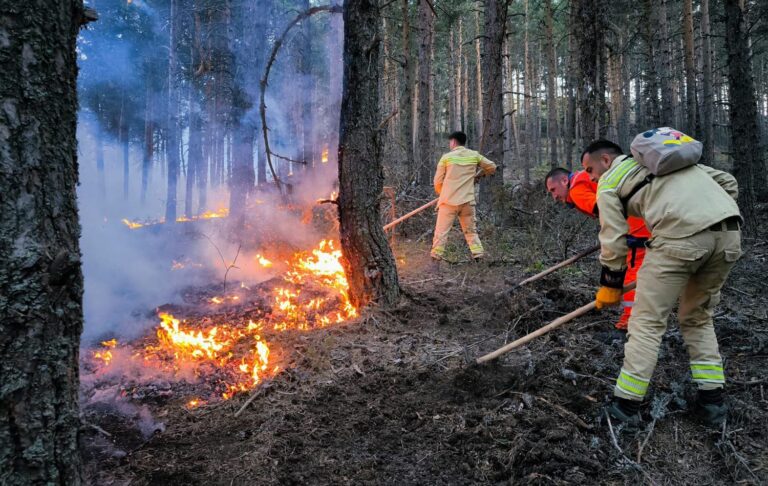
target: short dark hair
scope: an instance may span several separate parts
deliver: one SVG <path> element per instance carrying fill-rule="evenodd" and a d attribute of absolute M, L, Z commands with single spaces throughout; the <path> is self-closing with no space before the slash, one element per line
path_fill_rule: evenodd
<path fill-rule="evenodd" d="M 625 154 L 624 153 L 620 146 L 615 143 L 608 140 L 603 139 L 599 139 L 592 142 L 588 145 L 584 151 L 584 153 L 592 154 L 598 151 L 605 151 L 610 152 L 617 156 Z"/>
<path fill-rule="evenodd" d="M 453 131 L 448 137 L 449 140 L 453 139 L 457 141 L 461 146 L 465 145 L 467 140 L 467 136 L 464 132 L 460 131 Z"/>
<path fill-rule="evenodd" d="M 558 177 L 558 178 L 563 176 L 568 177 L 570 176 L 571 172 L 564 168 L 560 167 L 557 167 L 550 170 L 546 175 L 544 179 L 545 184 L 549 179 Z"/>

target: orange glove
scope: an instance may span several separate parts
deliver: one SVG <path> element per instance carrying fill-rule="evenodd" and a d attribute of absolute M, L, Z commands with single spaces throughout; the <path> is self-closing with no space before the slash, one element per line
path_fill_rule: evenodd
<path fill-rule="evenodd" d="M 599 310 L 607 306 L 611 306 L 619 304 L 622 294 L 622 289 L 619 289 L 605 286 L 601 286 L 598 291 L 595 298 L 595 307 Z"/>

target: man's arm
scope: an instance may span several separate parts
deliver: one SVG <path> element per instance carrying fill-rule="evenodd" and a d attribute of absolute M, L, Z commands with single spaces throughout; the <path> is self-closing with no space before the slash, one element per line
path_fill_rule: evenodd
<path fill-rule="evenodd" d="M 598 210 L 596 193 L 590 185 L 585 183 L 578 183 L 569 189 L 569 195 L 575 206 L 584 213 L 598 217 Z"/>
<path fill-rule="evenodd" d="M 441 192 L 446 172 L 446 162 L 442 156 L 438 163 L 436 171 L 434 178 L 434 185 L 435 191 L 439 196 Z"/>
<path fill-rule="evenodd" d="M 697 166 L 702 169 L 720 185 L 734 200 L 738 200 L 738 184 L 734 176 L 726 172 L 715 169 L 711 167 L 700 164 Z"/>
<path fill-rule="evenodd" d="M 600 261 L 604 268 L 611 272 L 622 273 L 626 270 L 626 257 L 629 250 L 627 245 L 626 236 L 630 230 L 623 212 L 623 208 L 618 194 L 613 190 L 598 191 L 597 204 L 599 209 L 600 229 L 599 238 L 601 245 Z"/>
<path fill-rule="evenodd" d="M 483 176 L 488 176 L 494 174 L 497 168 L 496 164 L 478 153 L 479 164 L 479 168 L 481 169 Z"/>

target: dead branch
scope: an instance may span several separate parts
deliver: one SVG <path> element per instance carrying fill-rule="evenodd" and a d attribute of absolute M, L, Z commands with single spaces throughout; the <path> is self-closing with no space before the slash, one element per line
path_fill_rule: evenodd
<path fill-rule="evenodd" d="M 277 54 L 285 41 L 289 33 L 293 27 L 302 21 L 318 13 L 325 12 L 337 14 L 341 14 L 343 10 L 342 6 L 336 5 L 327 5 L 323 6 L 312 7 L 298 14 L 285 28 L 279 37 L 276 39 L 266 65 L 264 74 L 260 82 L 260 117 L 261 117 L 265 151 L 269 168 L 278 188 L 282 193 L 282 183 L 275 170 L 272 161 L 272 156 L 276 154 L 270 150 L 266 112 L 265 94 L 272 66 L 276 59 Z"/>

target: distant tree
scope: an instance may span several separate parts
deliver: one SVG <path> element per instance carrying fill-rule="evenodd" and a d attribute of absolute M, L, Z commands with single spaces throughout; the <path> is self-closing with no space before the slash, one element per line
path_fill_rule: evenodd
<path fill-rule="evenodd" d="M 78 449 L 79 412 L 78 401 L 78 358 L 83 319 L 82 312 L 83 281 L 79 245 L 80 230 L 76 194 L 78 176 L 76 130 L 77 116 L 77 57 L 75 47 L 78 30 L 86 18 L 81 0 L 44 0 L 29 2 L 2 0 L 0 4 L 0 22 L 4 31 L 2 53 L 0 57 L 0 95 L 4 108 L 0 113 L 0 209 L 0 348 L 3 354 L 0 364 L 0 482 L 5 485 L 51 484 L 81 485 L 81 460 Z"/>
<path fill-rule="evenodd" d="M 344 7 L 344 67 L 343 90 L 340 125 L 339 162 L 339 208 L 340 234 L 343 256 L 342 261 L 349 283 L 350 299 L 355 306 L 362 306 L 371 302 L 394 304 L 399 299 L 399 287 L 394 258 L 382 228 L 379 199 L 383 189 L 383 171 L 381 161 L 380 125 L 381 121 L 378 108 L 379 84 L 379 10 L 377 0 L 346 0 Z"/>

